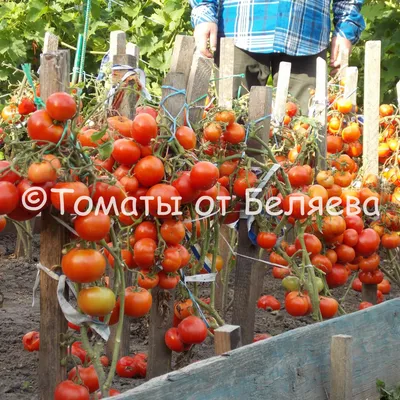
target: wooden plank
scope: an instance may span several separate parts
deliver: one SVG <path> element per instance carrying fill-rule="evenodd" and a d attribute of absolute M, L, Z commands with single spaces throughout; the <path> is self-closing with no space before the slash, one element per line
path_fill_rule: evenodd
<path fill-rule="evenodd" d="M 265 269 L 262 263 L 258 263 L 250 259 L 238 257 L 235 272 L 235 280 L 233 306 L 233 315 L 232 320 L 234 325 L 240 325 L 241 329 L 242 341 L 244 345 L 252 343 L 254 336 L 254 327 L 255 321 L 256 303 L 262 291 L 263 281 L 265 273 Z M 272 97 L 272 89 L 269 87 L 252 87 L 250 91 L 249 108 L 249 121 L 255 121 L 271 113 Z M 241 219 L 239 223 L 238 253 L 257 259 L 258 257 L 258 248 L 251 243 L 248 237 L 247 223 L 247 219 Z M 270 118 L 257 122 L 256 127 L 262 127 L 258 133 L 264 141 L 268 141 L 270 126 Z M 249 141 L 249 146 L 259 148 L 259 143 L 255 141 Z"/>
<path fill-rule="evenodd" d="M 166 346 L 164 337 L 167 330 L 172 326 L 172 322 L 174 311 L 174 290 L 169 291 L 157 287 L 151 290 L 153 301 L 152 307 L 150 312 L 149 333 L 149 347 L 147 371 L 146 377 L 149 379 L 156 377 L 171 371 L 171 361 L 172 353 L 170 349 Z M 162 309 L 163 314 L 159 313 Z"/>
<path fill-rule="evenodd" d="M 218 100 L 219 106 L 228 109 L 232 109 L 232 99 L 236 97 L 236 92 L 235 78 L 234 76 L 236 71 L 235 64 L 235 53 L 234 38 L 220 38 L 220 60 L 218 80 L 217 82 L 218 86 Z"/>
<path fill-rule="evenodd" d="M 194 55 L 187 86 L 187 101 L 191 108 L 189 112 L 189 120 L 191 124 L 196 124 L 202 119 L 206 98 L 202 96 L 207 95 L 209 86 L 209 81 L 211 76 L 213 64 L 213 60 L 204 57 L 197 53 Z"/>
<path fill-rule="evenodd" d="M 343 48 L 340 52 L 339 54 L 340 66 L 340 79 L 346 79 L 347 72 L 347 68 L 349 65 L 349 57 L 350 55 L 348 50 Z"/>
<path fill-rule="evenodd" d="M 366 145 L 363 149 L 363 166 L 365 175 L 371 173 L 377 175 L 379 170 L 378 154 L 379 136 L 379 119 L 380 91 L 381 59 L 381 41 L 367 41 L 365 48 L 365 66 L 364 89 L 364 118 L 363 141 Z"/>
<path fill-rule="evenodd" d="M 291 70 L 291 63 L 285 62 L 281 62 L 279 67 L 278 80 L 276 90 L 276 94 L 275 101 L 273 109 L 273 120 L 278 123 L 282 123 L 286 113 L 286 105 L 289 87 Z"/>
<path fill-rule="evenodd" d="M 391 388 L 398 385 L 400 378 L 400 345 L 399 315 L 400 299 L 395 299 L 361 311 L 319 323 L 288 331 L 280 335 L 231 351 L 228 356 L 218 356 L 194 363 L 180 370 L 149 381 L 138 387 L 115 397 L 115 400 L 173 400 L 177 399 L 206 400 L 246 399 L 259 400 L 325 400 L 329 398 L 330 384 L 330 353 L 331 337 L 340 334 L 353 336 L 353 383 L 352 400 L 379 400 L 376 388 L 376 380 L 381 378 Z"/>
<path fill-rule="evenodd" d="M 316 90 L 315 95 L 314 116 L 321 125 L 321 128 L 318 132 L 318 146 L 320 155 L 317 160 L 317 166 L 319 170 L 326 170 L 327 144 L 327 99 L 328 95 L 327 90 L 327 62 L 322 58 L 318 56 L 316 67 Z"/>
<path fill-rule="evenodd" d="M 367 284 L 363 284 L 362 287 L 362 300 L 365 301 L 375 304 L 377 303 L 377 294 L 378 286 L 374 284 L 371 285 Z"/>
<path fill-rule="evenodd" d="M 192 61 L 195 50 L 195 40 L 193 36 L 177 35 L 176 37 L 172 55 L 170 68 L 170 72 L 175 73 L 183 73 L 185 77 L 185 88 L 189 78 Z"/>
<path fill-rule="evenodd" d="M 228 352 L 239 347 L 241 342 L 240 326 L 234 325 L 224 325 L 214 330 L 214 334 L 215 354 L 218 355 Z"/>
<path fill-rule="evenodd" d="M 110 45 L 109 54 L 110 60 L 113 60 L 113 56 L 121 54 L 126 54 L 126 45 L 127 47 L 126 39 L 126 35 L 124 31 L 112 31 L 110 34 Z"/>
<path fill-rule="evenodd" d="M 168 291 L 157 287 L 152 290 L 153 304 L 150 312 L 149 333 L 149 352 L 147 372 L 147 377 L 152 378 L 163 374 L 171 370 L 171 360 L 172 352 L 165 344 L 164 336 L 166 332 L 172 325 L 175 290 Z M 163 82 L 163 86 L 168 86 L 180 90 L 185 89 L 186 85 L 186 81 L 184 73 L 169 72 Z M 185 101 L 185 96 L 182 94 L 177 94 L 169 97 L 165 102 L 164 106 L 173 117 L 177 116 Z M 171 89 L 164 88 L 161 95 L 164 99 L 169 95 L 176 92 Z M 183 114 L 178 119 L 178 125 L 183 122 Z"/>
<path fill-rule="evenodd" d="M 353 367 L 352 369 L 353 362 L 352 343 L 353 339 L 352 336 L 346 335 L 336 335 L 332 337 L 331 346 L 331 362 L 330 375 L 331 381 L 330 400 L 352 400 L 353 390 L 352 392 L 353 376 Z"/>
<path fill-rule="evenodd" d="M 67 322 L 59 306 L 57 298 L 57 288 L 58 282 L 49 277 L 45 272 L 40 271 L 40 323 L 41 341 L 40 345 L 38 378 L 39 394 L 41 400 L 47 400 L 53 398 L 55 388 L 58 383 L 66 378 L 66 367 L 61 365 L 60 361 L 66 354 L 65 347 L 60 346 L 61 335 L 67 331 Z M 68 49 L 54 52 L 41 54 L 40 78 L 41 96 L 44 102 L 53 92 L 67 91 L 69 86 L 70 59 Z M 41 214 L 40 260 L 41 264 L 51 269 L 56 265 L 60 265 L 62 252 L 67 236 L 64 228 L 51 217 L 50 210 L 46 209 Z"/>
<path fill-rule="evenodd" d="M 58 48 L 59 40 L 57 36 L 49 32 L 46 32 L 44 37 L 43 54 L 53 52 L 58 50 Z"/>
<path fill-rule="evenodd" d="M 356 67 L 348 67 L 347 70 L 346 77 L 345 82 L 346 80 L 345 86 L 344 93 L 343 95 L 345 99 L 350 99 L 352 103 L 354 108 L 357 106 L 357 99 L 358 77 L 358 68 Z"/>
<path fill-rule="evenodd" d="M 140 50 L 138 46 L 130 42 L 129 41 L 126 45 L 126 54 L 129 55 L 130 55 L 136 58 L 138 64 L 140 56 Z"/>

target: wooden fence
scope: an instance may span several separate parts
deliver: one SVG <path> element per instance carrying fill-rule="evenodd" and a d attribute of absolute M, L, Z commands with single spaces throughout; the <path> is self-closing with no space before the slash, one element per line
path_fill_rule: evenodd
<path fill-rule="evenodd" d="M 382 379 L 390 387 L 400 383 L 400 299 L 395 299 L 367 309 L 335 319 L 289 331 L 269 339 L 236 349 L 223 355 L 194 363 L 186 368 L 153 379 L 138 387 L 115 397 L 115 400 L 174 400 L 178 399 L 193 400 L 233 400 L 237 399 L 268 400 L 367 400 L 379 399 L 376 388 L 376 379 Z"/>

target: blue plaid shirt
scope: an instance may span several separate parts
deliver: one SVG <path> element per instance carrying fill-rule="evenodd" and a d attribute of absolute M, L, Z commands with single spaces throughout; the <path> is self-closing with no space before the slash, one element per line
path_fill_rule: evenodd
<path fill-rule="evenodd" d="M 331 28 L 330 13 L 330 0 L 194 0 L 189 0 L 192 7 L 192 26 L 205 22 L 218 22 L 219 36 L 231 37 L 235 38 L 235 46 L 255 53 L 283 53 L 296 56 L 311 55 L 319 53 L 327 48 L 329 44 Z M 364 0 L 333 0 L 333 12 L 334 36 L 340 36 L 349 39 L 353 44 L 357 42 L 365 26 L 364 20 L 360 12 Z"/>

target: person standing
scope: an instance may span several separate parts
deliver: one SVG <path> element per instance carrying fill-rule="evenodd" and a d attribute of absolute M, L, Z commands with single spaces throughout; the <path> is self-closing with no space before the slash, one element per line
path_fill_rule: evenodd
<path fill-rule="evenodd" d="M 247 87 L 266 85 L 269 76 L 272 75 L 276 86 L 279 64 L 283 61 L 292 63 L 292 71 L 289 91 L 299 102 L 303 113 L 308 109 L 309 89 L 315 87 L 316 67 L 316 57 L 326 58 L 331 36 L 331 0 L 189 0 L 192 8 L 191 19 L 194 30 L 194 35 L 197 49 L 206 57 L 212 57 L 215 51 L 216 64 L 219 64 L 218 38 L 223 37 L 232 37 L 238 50 L 235 61 L 244 73 Z M 339 56 L 342 51 L 350 54 L 352 47 L 359 39 L 362 32 L 365 28 L 365 23 L 360 11 L 364 0 L 332 0 L 333 22 L 334 29 L 332 34 L 330 66 L 334 74 L 341 68 Z"/>

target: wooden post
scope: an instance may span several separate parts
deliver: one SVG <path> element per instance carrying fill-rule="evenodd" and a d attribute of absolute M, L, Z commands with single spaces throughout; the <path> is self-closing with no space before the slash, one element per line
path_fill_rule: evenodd
<path fill-rule="evenodd" d="M 192 64 L 192 61 L 195 50 L 195 40 L 193 36 L 177 35 L 175 40 L 174 47 L 171 60 L 170 72 L 177 73 L 183 73 L 185 77 L 185 88 L 186 88 L 189 77 Z"/>
<path fill-rule="evenodd" d="M 137 63 L 139 56 L 139 48 L 131 43 L 126 44 L 126 34 L 122 31 L 114 31 L 110 33 L 110 54 L 114 65 L 127 65 L 133 68 L 137 68 Z M 136 104 L 136 95 L 133 90 L 134 83 L 131 83 L 128 90 L 124 91 L 123 98 L 118 109 L 119 114 L 130 119 L 134 119 Z M 119 357 L 129 355 L 130 351 L 130 325 L 131 320 L 128 316 L 124 316 L 123 329 L 121 339 Z M 117 325 L 110 326 L 110 336 L 106 345 L 106 351 L 107 355 L 111 360 L 115 344 Z M 113 84 L 118 84 L 126 72 L 124 69 L 121 70 L 115 69 L 112 76 Z M 132 285 L 132 273 L 125 270 L 125 283 L 127 288 Z"/>
<path fill-rule="evenodd" d="M 217 83 L 218 87 L 218 98 L 219 106 L 228 109 L 232 109 L 232 99 L 236 97 L 235 88 L 235 78 L 234 76 L 236 71 L 235 64 L 235 53 L 234 38 L 221 38 L 220 43 L 220 61 L 218 81 Z"/>
<path fill-rule="evenodd" d="M 241 337 L 240 326 L 232 325 L 224 325 L 214 330 L 214 334 L 215 354 L 220 355 L 227 352 L 240 347 Z"/>
<path fill-rule="evenodd" d="M 291 63 L 285 62 L 281 62 L 279 68 L 278 80 L 276 89 L 276 93 L 275 102 L 273 110 L 273 120 L 278 123 L 283 123 L 284 118 L 286 113 L 286 105 L 289 87 L 291 70 Z"/>
<path fill-rule="evenodd" d="M 237 256 L 237 264 L 235 270 L 235 288 L 233 304 L 233 324 L 241 326 L 242 344 L 245 345 L 252 343 L 254 337 L 255 307 L 257 300 L 261 294 L 263 285 L 263 280 L 265 273 L 265 269 L 263 264 L 247 258 Z M 250 91 L 249 110 L 249 121 L 255 121 L 271 113 L 272 95 L 272 91 L 270 87 L 252 87 Z M 258 248 L 251 243 L 248 237 L 247 223 L 247 219 L 241 219 L 239 223 L 238 254 L 242 254 L 257 259 L 258 257 Z M 265 142 L 269 136 L 270 119 L 266 119 L 257 123 L 263 127 L 259 132 L 260 136 Z M 255 144 L 250 145 L 255 147 Z"/>
<path fill-rule="evenodd" d="M 187 86 L 187 102 L 192 107 L 189 112 L 189 120 L 191 124 L 195 124 L 202 120 L 206 98 L 202 97 L 208 93 L 209 82 L 212 72 L 213 60 L 203 57 L 199 53 L 195 53 L 191 67 L 190 73 Z"/>
<path fill-rule="evenodd" d="M 150 312 L 149 333 L 149 351 L 147 373 L 147 378 L 150 379 L 168 372 L 171 370 L 171 351 L 165 344 L 164 336 L 166 332 L 172 325 L 172 320 L 174 311 L 174 290 L 169 291 L 156 287 L 151 291 L 153 299 L 152 307 Z M 184 104 L 186 97 L 182 94 L 175 94 L 165 101 L 164 106 L 174 118 L 176 117 Z M 167 86 L 180 90 L 185 89 L 186 85 L 186 79 L 184 73 L 174 73 L 170 72 L 164 80 L 163 85 Z M 171 89 L 163 89 L 162 93 L 163 99 L 172 93 L 177 93 Z M 178 117 L 178 127 L 183 121 L 183 115 Z"/>
<path fill-rule="evenodd" d="M 340 78 L 341 80 L 344 79 L 346 80 L 347 70 L 349 63 L 349 57 L 350 55 L 347 49 L 342 49 L 339 55 L 340 65 Z"/>
<path fill-rule="evenodd" d="M 345 83 L 344 95 L 343 95 L 345 99 L 350 99 L 353 105 L 353 111 L 355 111 L 355 107 L 357 106 L 357 99 L 358 77 L 358 68 L 356 67 L 348 67 L 347 69 Z"/>
<path fill-rule="evenodd" d="M 397 102 L 399 108 L 400 106 L 400 81 L 399 81 L 396 86 L 397 96 Z"/>
<path fill-rule="evenodd" d="M 58 282 L 49 277 L 45 272 L 40 271 L 40 325 L 41 339 L 39 357 L 39 395 L 41 400 L 48 400 L 53 398 L 56 385 L 66 378 L 66 368 L 59 363 L 66 355 L 66 348 L 60 346 L 60 336 L 67 331 L 67 322 L 59 306 L 57 298 L 57 288 Z M 46 52 L 41 55 L 40 79 L 41 95 L 44 103 L 53 92 L 69 91 L 69 82 L 70 62 L 68 49 L 57 51 L 57 43 L 51 35 L 46 35 L 45 46 Z M 50 269 L 60 264 L 61 260 L 63 247 L 66 242 L 66 233 L 64 228 L 51 217 L 49 209 L 42 211 L 41 224 L 40 263 Z"/>
<path fill-rule="evenodd" d="M 364 119 L 363 140 L 364 144 L 363 151 L 363 167 L 366 174 L 373 174 L 378 175 L 379 169 L 378 151 L 379 141 L 379 121 L 380 91 L 381 41 L 370 41 L 366 43 L 365 54 L 364 101 Z M 363 284 L 362 293 L 362 299 L 376 305 L 377 285 L 367 285 Z"/>
<path fill-rule="evenodd" d="M 318 170 L 322 170 L 326 169 L 327 161 L 326 163 L 327 151 L 327 142 L 326 138 L 327 132 L 327 64 L 325 60 L 319 57 L 317 58 L 316 73 L 316 85 L 315 100 L 314 115 L 319 123 L 321 124 L 321 128 L 318 133 L 318 140 L 319 156 L 317 160 L 317 164 Z"/>
<path fill-rule="evenodd" d="M 331 362 L 330 379 L 331 381 L 330 400 L 352 400 L 353 396 L 352 389 L 353 373 L 352 336 L 344 335 L 337 335 L 332 336 L 331 345 Z"/>
<path fill-rule="evenodd" d="M 370 41 L 366 43 L 365 50 L 364 106 L 364 118 L 363 141 L 365 145 L 363 149 L 363 167 L 366 174 L 371 173 L 377 175 L 379 170 L 378 154 L 379 136 L 379 116 L 380 94 L 381 41 Z"/>

